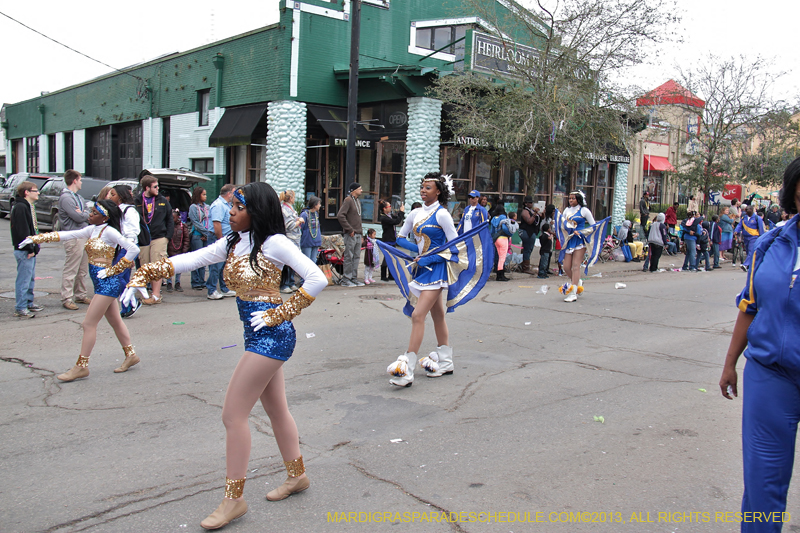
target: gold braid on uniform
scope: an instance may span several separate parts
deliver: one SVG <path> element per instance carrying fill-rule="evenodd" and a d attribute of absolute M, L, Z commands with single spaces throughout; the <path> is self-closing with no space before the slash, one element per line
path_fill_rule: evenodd
<path fill-rule="evenodd" d="M 60 238 L 58 232 L 49 232 L 47 233 L 42 233 L 37 235 L 33 235 L 28 237 L 34 244 L 39 244 L 55 242 L 59 242 Z"/>
<path fill-rule="evenodd" d="M 169 259 L 165 258 L 158 261 L 143 265 L 132 275 L 127 287 L 146 287 L 148 282 L 169 278 L 174 275 L 174 266 Z"/>
<path fill-rule="evenodd" d="M 316 299 L 311 296 L 301 287 L 286 301 L 281 305 L 275 308 L 267 310 L 263 314 L 263 318 L 267 326 L 274 327 L 286 321 L 290 321 L 301 313 L 302 309 L 307 307 Z"/>
<path fill-rule="evenodd" d="M 107 269 L 107 276 L 109 277 L 114 276 L 120 274 L 126 270 L 133 267 L 134 262 L 122 257 L 116 264 L 112 266 Z"/>

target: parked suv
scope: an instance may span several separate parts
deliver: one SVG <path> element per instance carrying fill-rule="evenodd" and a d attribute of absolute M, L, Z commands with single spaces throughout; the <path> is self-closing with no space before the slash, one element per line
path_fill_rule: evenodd
<path fill-rule="evenodd" d="M 55 177 L 48 180 L 40 189 L 39 199 L 35 203 L 38 224 L 45 229 L 50 229 L 57 231 L 61 228 L 58 219 L 58 201 L 62 191 L 66 186 L 63 177 Z M 110 182 L 106 180 L 83 176 L 81 180 L 81 188 L 77 193 L 84 199 L 87 209 L 90 209 L 93 205 L 95 197 L 99 194 L 100 190 Z"/>
<path fill-rule="evenodd" d="M 179 169 L 148 169 L 159 182 L 159 191 L 162 196 L 169 197 L 170 203 L 173 209 L 178 209 L 183 213 L 187 213 L 191 204 L 191 194 L 190 190 L 197 185 L 204 185 L 212 180 L 210 177 L 190 171 Z M 132 180 L 121 180 L 111 182 L 107 185 L 113 186 L 121 184 L 130 186 L 134 193 L 134 197 L 140 196 L 141 192 L 139 188 L 139 182 Z"/>
<path fill-rule="evenodd" d="M 17 187 L 24 181 L 29 181 L 34 183 L 40 191 L 46 181 L 54 176 L 49 174 L 37 173 L 18 173 L 12 175 L 7 179 L 0 190 L 0 217 L 6 217 L 10 212 L 13 205 Z"/>

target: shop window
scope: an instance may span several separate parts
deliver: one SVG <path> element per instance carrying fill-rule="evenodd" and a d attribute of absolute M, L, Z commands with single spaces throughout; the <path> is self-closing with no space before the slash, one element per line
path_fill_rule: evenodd
<path fill-rule="evenodd" d="M 611 187 L 612 185 L 609 180 L 609 163 L 601 163 L 598 165 L 597 178 L 597 187 Z"/>
<path fill-rule="evenodd" d="M 543 200 L 547 202 L 549 199 L 549 173 L 542 167 L 531 169 L 531 177 L 530 175 L 531 187 L 528 193 L 534 198 L 536 202 Z"/>
<path fill-rule="evenodd" d="M 525 186 L 525 178 L 524 180 L 525 172 L 521 167 L 505 165 L 504 167 L 503 186 L 503 192 L 507 193 L 518 194 L 523 193 Z"/>
<path fill-rule="evenodd" d="M 662 203 L 662 194 L 663 172 L 655 171 L 648 171 L 645 175 L 643 181 L 643 192 L 649 192 L 649 200 L 651 204 L 658 204 Z M 638 204 L 638 198 L 637 200 L 637 206 Z"/>
<path fill-rule="evenodd" d="M 26 166 L 27 172 L 39 172 L 39 137 L 28 137 L 26 140 Z"/>
<path fill-rule="evenodd" d="M 449 147 L 443 150 L 444 154 L 442 167 L 444 173 L 452 175 L 454 180 L 469 180 L 469 176 L 471 156 L 468 152 Z"/>
<path fill-rule="evenodd" d="M 248 178 L 248 182 L 261 182 L 266 181 L 266 146 L 252 145 L 248 147 L 249 155 Z M 265 145 L 266 143 L 266 139 L 260 139 L 259 142 Z"/>
<path fill-rule="evenodd" d="M 192 159 L 192 171 L 197 173 L 204 174 L 214 174 L 214 158 L 204 158 L 202 159 Z"/>
<path fill-rule="evenodd" d="M 48 168 L 49 172 L 56 172 L 56 135 L 52 134 L 48 136 Z"/>
<path fill-rule="evenodd" d="M 569 165 L 565 163 L 561 163 L 556 168 L 554 183 L 553 198 L 552 202 L 555 206 L 557 208 L 561 210 L 567 205 L 567 194 L 571 187 L 571 169 Z"/>
<path fill-rule="evenodd" d="M 309 138 L 307 141 L 306 160 L 306 177 L 305 181 L 306 201 L 312 196 L 322 197 L 321 189 L 322 185 L 321 181 L 324 156 L 325 152 L 319 146 L 323 145 L 322 141 L 317 139 Z"/>
<path fill-rule="evenodd" d="M 592 176 L 592 165 L 589 163 L 583 162 L 578 165 L 576 180 L 576 188 L 590 187 L 593 185 Z"/>
<path fill-rule="evenodd" d="M 65 169 L 69 170 L 74 167 L 74 163 L 73 132 L 65 132 L 64 135 L 64 153 Z"/>
<path fill-rule="evenodd" d="M 475 177 L 476 188 L 481 192 L 497 192 L 499 189 L 499 169 L 495 163 L 494 156 L 483 153 L 476 154 Z"/>
<path fill-rule="evenodd" d="M 381 154 L 381 160 L 378 178 L 379 182 L 379 198 L 389 201 L 392 205 L 393 209 L 397 209 L 404 200 L 405 156 L 405 142 L 382 142 L 379 146 Z"/>
<path fill-rule="evenodd" d="M 457 62 L 463 61 L 465 49 L 465 42 L 464 38 L 467 30 L 473 27 L 473 25 L 454 25 L 422 26 L 431 23 L 417 22 L 415 29 L 413 42 L 414 48 L 419 49 L 413 53 L 421 53 L 425 51 L 429 51 L 444 54 L 454 55 Z"/>
<path fill-rule="evenodd" d="M 205 89 L 197 92 L 198 107 L 199 119 L 198 126 L 209 126 L 210 93 L 210 89 Z"/>

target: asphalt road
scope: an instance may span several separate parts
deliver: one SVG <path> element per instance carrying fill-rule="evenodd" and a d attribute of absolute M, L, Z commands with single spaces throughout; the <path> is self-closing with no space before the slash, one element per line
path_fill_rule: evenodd
<path fill-rule="evenodd" d="M 739 510 L 742 491 L 740 429 L 741 401 L 724 401 L 716 387 L 736 314 L 733 299 L 744 283 L 744 274 L 728 266 L 712 273 L 641 273 L 639 263 L 597 265 L 579 302 L 566 305 L 555 290 L 559 279 L 550 278 L 548 294 L 538 294 L 541 280 L 516 273 L 511 283 L 490 282 L 476 299 L 447 316 L 456 365 L 455 375 L 430 380 L 419 373 L 413 388 L 391 388 L 384 370 L 406 347 L 410 327 L 394 284 L 382 284 L 354 289 L 330 287 L 295 322 L 299 339 L 295 353 L 285 367 L 288 401 L 299 428 L 311 489 L 281 502 L 267 502 L 263 495 L 286 477 L 268 420 L 259 404 L 251 414 L 253 446 L 245 495 L 251 510 L 225 531 L 338 532 L 410 531 L 431 532 L 626 532 L 739 531 L 733 513 Z M 228 379 L 242 351 L 242 331 L 234 300 L 207 301 L 203 292 L 166 295 L 164 304 L 142 310 L 127 323 L 142 363 L 123 375 L 112 372 L 124 356 L 108 325 L 101 323 L 88 379 L 62 385 L 54 376 L 70 368 L 78 355 L 84 306 L 73 312 L 61 308 L 59 294 L 63 247 L 51 243 L 39 257 L 37 289 L 46 310 L 30 321 L 13 318 L 13 299 L 0 298 L 0 531 L 200 532 L 199 522 L 219 505 L 225 474 L 224 429 L 219 416 Z M 0 221 L 0 292 L 13 291 L 15 271 L 7 220 Z M 794 486 L 789 494 L 789 511 L 796 516 L 783 530 L 800 531 L 800 496 Z M 422 352 L 435 348 L 430 322 Z M 679 263 L 682 257 L 664 258 L 662 266 Z"/>

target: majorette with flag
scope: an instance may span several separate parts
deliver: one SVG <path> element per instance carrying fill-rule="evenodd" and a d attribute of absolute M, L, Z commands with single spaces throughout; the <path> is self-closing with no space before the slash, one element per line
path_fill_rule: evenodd
<path fill-rule="evenodd" d="M 417 356 L 423 339 L 425 318 L 429 312 L 435 327 L 438 348 L 418 361 L 430 378 L 454 373 L 453 351 L 449 344 L 445 314 L 475 297 L 485 284 L 492 270 L 494 249 L 488 223 L 484 223 L 459 236 L 456 231 L 452 218 L 446 207 L 449 197 L 454 194 L 451 178 L 434 171 L 423 178 L 420 194 L 424 205 L 412 211 L 398 234 L 397 245 L 419 253 L 418 257 L 412 258 L 398 249 L 379 241 L 378 245 L 384 253 L 390 271 L 407 302 L 403 312 L 412 319 L 412 329 L 407 351 L 388 367 L 388 372 L 394 376 L 389 383 L 406 388 L 413 383 Z M 446 291 L 446 301 L 442 302 L 441 293 Z M 408 239 L 413 233 L 413 241 Z"/>
<path fill-rule="evenodd" d="M 560 287 L 558 291 L 566 296 L 564 302 L 574 302 L 584 289 L 581 279 L 580 267 L 586 257 L 588 257 L 585 273 L 588 273 L 588 268 L 596 262 L 602 249 L 610 217 L 604 219 L 596 223 L 590 210 L 586 206 L 585 195 L 580 191 L 575 191 L 570 193 L 568 201 L 569 205 L 562 213 L 556 210 L 556 234 L 562 246 L 558 261 L 564 265 L 564 270 L 571 279 Z"/>

